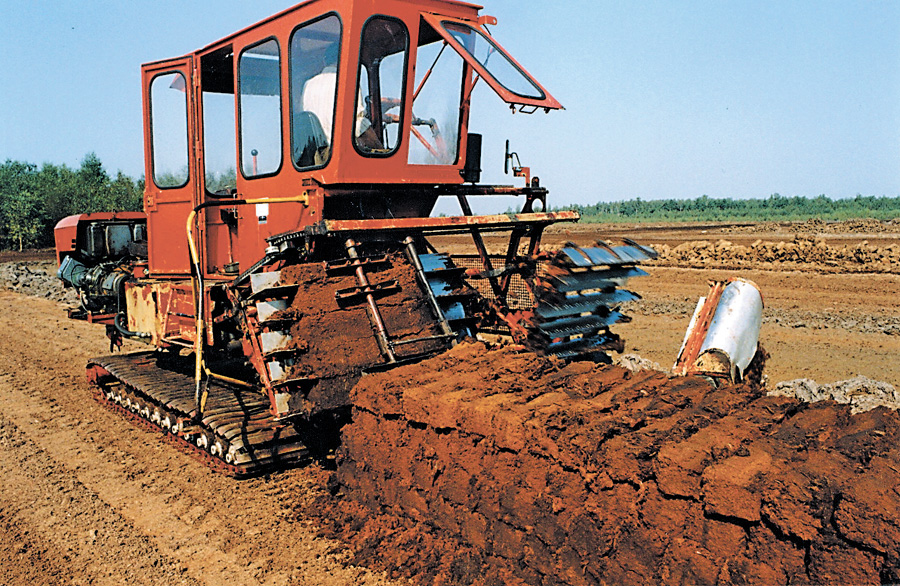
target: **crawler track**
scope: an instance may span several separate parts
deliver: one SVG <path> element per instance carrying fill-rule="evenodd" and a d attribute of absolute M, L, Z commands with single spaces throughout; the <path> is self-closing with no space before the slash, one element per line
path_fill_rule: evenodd
<path fill-rule="evenodd" d="M 156 352 L 140 352 L 92 359 L 87 363 L 88 380 L 96 390 L 96 397 L 101 403 L 142 423 L 167 433 L 170 438 L 216 469 L 236 477 L 249 476 L 271 468 L 289 466 L 303 461 L 309 457 L 309 451 L 292 424 L 275 421 L 269 410 L 269 402 L 265 397 L 218 381 L 210 381 L 205 414 L 201 421 L 195 418 L 194 381 L 191 376 L 161 366 Z"/>

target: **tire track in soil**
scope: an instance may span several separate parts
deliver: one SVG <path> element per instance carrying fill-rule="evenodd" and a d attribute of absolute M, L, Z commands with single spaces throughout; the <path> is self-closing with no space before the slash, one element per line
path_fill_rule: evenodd
<path fill-rule="evenodd" d="M 71 584 L 119 584 L 152 585 L 162 583 L 194 586 L 200 583 L 185 575 L 186 568 L 175 560 L 157 551 L 151 539 L 137 531 L 96 494 L 74 478 L 9 420 L 0 416 L 0 447 L 13 457 L 0 460 L 0 473 L 5 481 L 0 486 L 0 498 L 3 504 L 0 514 L 3 530 L 16 536 L 6 544 L 19 544 L 7 549 L 8 560 L 27 553 L 29 563 L 3 564 L 4 583 L 46 583 L 46 577 L 51 578 L 50 583 Z"/>
<path fill-rule="evenodd" d="M 3 559 L 20 559 L 20 563 L 0 564 L 0 583 L 8 585 L 19 584 L 42 584 L 46 586 L 64 586 L 70 584 L 64 565 L 50 560 L 50 555 L 44 542 L 33 539 L 27 530 L 23 530 L 17 520 L 10 518 L 4 510 L 0 509 L 0 554 Z"/>
<path fill-rule="evenodd" d="M 6 556 L 0 574 L 8 585 L 43 583 L 137 584 L 322 585 L 357 584 L 380 586 L 395 583 L 364 568 L 350 567 L 343 546 L 318 537 L 315 525 L 295 512 L 311 505 L 322 484 L 322 472 L 313 466 L 253 480 L 238 481 L 218 475 L 161 440 L 157 434 L 136 427 L 95 403 L 83 378 L 83 365 L 89 356 L 105 353 L 108 349 L 102 328 L 66 320 L 59 304 L 0 291 L 0 304 L 16 310 L 0 313 L 0 439 L 7 455 L 0 467 L 4 480 L 0 493 L 0 536 L 25 537 L 25 546 L 0 549 Z M 22 335 L 22 324 L 28 324 L 27 335 Z M 28 563 L 38 557 L 41 564 Z"/>

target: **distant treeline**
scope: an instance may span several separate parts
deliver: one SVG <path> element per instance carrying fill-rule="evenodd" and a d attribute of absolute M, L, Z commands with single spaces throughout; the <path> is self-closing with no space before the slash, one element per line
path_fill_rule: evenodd
<path fill-rule="evenodd" d="M 114 178 L 108 174 L 96 154 L 88 153 L 77 169 L 46 163 L 41 166 L 26 162 L 7 160 L 0 166 L 0 249 L 53 246 L 53 227 L 61 219 L 71 214 L 106 211 L 137 211 L 141 209 L 144 186 L 144 177 L 136 180 L 118 171 Z M 740 199 L 701 197 L 695 199 L 633 200 L 566 206 L 558 209 L 574 210 L 580 213 L 584 221 L 613 223 L 665 221 L 670 222 L 751 222 L 805 220 L 812 218 L 827 220 L 844 220 L 860 218 L 891 219 L 900 217 L 900 197 L 879 197 L 858 195 L 852 198 L 832 199 L 824 195 L 812 198 L 782 196 L 776 193 L 764 199 Z M 234 187 L 234 172 L 231 168 L 218 177 L 207 177 L 208 184 L 218 187 Z"/>
<path fill-rule="evenodd" d="M 109 211 L 134 211 L 142 209 L 143 178 L 135 180 L 119 171 L 113 178 L 106 172 L 97 154 L 91 153 L 84 157 L 78 169 L 46 163 L 41 166 L 26 162 L 7 160 L 0 166 L 0 248 L 21 250 L 25 248 L 49 246 L 53 245 L 53 228 L 60 219 L 78 213 Z"/>
<path fill-rule="evenodd" d="M 900 217 L 900 197 L 879 197 L 858 195 L 852 198 L 832 199 L 824 195 L 811 198 L 797 196 L 786 197 L 776 193 L 764 199 L 748 199 L 712 198 L 705 195 L 696 199 L 632 200 L 616 202 L 601 202 L 591 205 L 575 205 L 558 208 L 578 211 L 586 222 L 645 222 L 649 221 L 694 222 L 744 221 L 751 222 L 806 220 L 812 218 L 827 220 L 843 220 L 863 218 L 872 218 L 886 220 Z"/>

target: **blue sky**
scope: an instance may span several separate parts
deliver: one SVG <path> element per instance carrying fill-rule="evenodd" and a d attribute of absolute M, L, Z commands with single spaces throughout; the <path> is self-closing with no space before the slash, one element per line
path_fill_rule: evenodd
<path fill-rule="evenodd" d="M 509 137 L 514 149 L 550 189 L 553 205 L 640 198 L 766 197 L 772 193 L 809 196 L 900 195 L 900 1 L 645 1 L 563 0 L 551 2 L 488 0 L 485 12 L 499 17 L 493 33 L 566 107 L 566 111 L 514 116 L 482 83 L 477 90 L 471 128 L 484 134 L 484 182 L 514 182 L 502 174 L 504 140 Z M 141 63 L 184 54 L 290 6 L 291 2 L 272 0 L 182 3 L 168 0 L 140 3 L 101 0 L 0 2 L 0 158 L 77 165 L 86 153 L 96 151 L 109 171 L 140 175 L 143 167 L 139 68 Z"/>

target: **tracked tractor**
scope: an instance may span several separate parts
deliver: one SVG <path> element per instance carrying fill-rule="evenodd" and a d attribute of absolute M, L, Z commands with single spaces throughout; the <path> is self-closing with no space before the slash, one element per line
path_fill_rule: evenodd
<path fill-rule="evenodd" d="M 533 113 L 561 109 L 561 105 L 499 45 L 488 29 L 497 19 L 479 14 L 480 6 L 449 0 L 309 0 L 183 57 L 142 66 L 145 175 L 144 213 L 84 214 L 63 219 L 55 229 L 60 278 L 78 291 L 81 301 L 69 317 L 105 325 L 113 349 L 126 338 L 148 343 L 147 351 L 98 357 L 88 364 L 88 376 L 101 402 L 155 428 L 231 474 L 242 475 L 307 459 L 322 431 L 348 412 L 349 391 L 364 374 L 431 357 L 470 337 L 498 334 L 534 351 L 569 360 L 603 360 L 623 343 L 609 328 L 623 318 L 617 306 L 636 297 L 620 287 L 654 251 L 631 242 L 543 251 L 540 238 L 548 225 L 579 220 L 576 212 L 547 212 L 547 191 L 510 152 L 506 157 L 524 187 L 480 185 L 481 135 L 468 131 L 473 90 L 479 83 L 488 86 L 516 112 Z M 518 196 L 521 214 L 473 215 L 469 200 L 489 196 Z M 440 198 L 451 198 L 461 211 L 452 217 L 432 215 Z"/>

